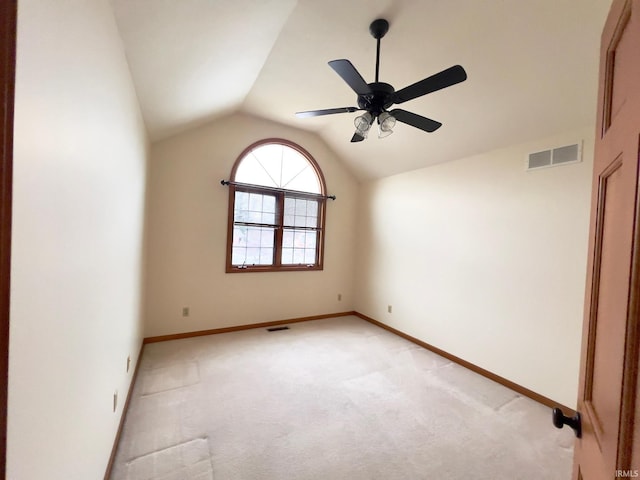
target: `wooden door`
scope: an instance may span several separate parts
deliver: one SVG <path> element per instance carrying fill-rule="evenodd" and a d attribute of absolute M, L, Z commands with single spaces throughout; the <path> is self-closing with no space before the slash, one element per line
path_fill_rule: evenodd
<path fill-rule="evenodd" d="M 576 440 L 573 480 L 599 480 L 639 476 L 632 457 L 638 357 L 638 313 L 640 270 L 640 227 L 638 201 L 638 174 L 640 127 L 640 0 L 614 0 L 602 34 L 598 108 L 591 214 L 590 238 L 578 407 L 582 423 L 582 437 Z"/>
<path fill-rule="evenodd" d="M 5 478 L 6 458 L 7 396 L 9 332 L 9 287 L 10 269 L 12 172 L 13 142 L 13 117 L 15 73 L 17 0 L 0 0 L 0 7 L 0 478 Z"/>

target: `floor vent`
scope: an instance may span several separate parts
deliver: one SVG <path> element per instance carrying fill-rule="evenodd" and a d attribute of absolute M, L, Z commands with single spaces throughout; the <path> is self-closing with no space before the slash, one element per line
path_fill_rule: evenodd
<path fill-rule="evenodd" d="M 528 155 L 527 162 L 527 170 L 532 170 L 579 162 L 582 160 L 581 157 L 582 151 L 581 142 L 574 144 L 547 150 L 531 153 Z"/>
<path fill-rule="evenodd" d="M 288 330 L 290 328 L 287 326 L 282 326 L 280 327 L 275 327 L 267 328 L 267 331 L 272 332 L 284 330 Z"/>

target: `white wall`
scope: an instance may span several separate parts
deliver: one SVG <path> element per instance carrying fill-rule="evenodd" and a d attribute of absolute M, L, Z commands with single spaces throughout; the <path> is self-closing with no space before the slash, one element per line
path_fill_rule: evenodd
<path fill-rule="evenodd" d="M 217 328 L 353 310 L 354 246 L 358 184 L 337 158 L 316 135 L 243 114 L 237 114 L 155 144 L 151 147 L 149 206 L 149 241 L 147 277 L 146 336 L 153 336 Z M 302 146 L 313 156 L 323 170 L 329 195 L 337 195 L 337 201 L 327 201 L 327 209 L 324 271 L 252 273 L 225 273 L 228 203 L 228 188 L 220 185 L 220 180 L 229 178 L 232 166 L 243 150 L 255 141 L 271 137 L 285 138 Z M 182 317 L 182 307 L 190 307 L 190 317 Z M 337 300 L 338 293 L 342 293 L 342 302 Z"/>
<path fill-rule="evenodd" d="M 18 20 L 17 77 L 15 112 L 14 192 L 8 432 L 8 478 L 14 480 L 86 480 L 103 478 L 142 340 L 141 297 L 147 140 L 116 25 L 107 0 L 19 0 Z M 117 388 L 121 397 L 116 413 L 112 413 L 112 395 Z M 132 370 L 126 374 L 126 356 L 132 356 Z"/>
<path fill-rule="evenodd" d="M 593 129 L 589 128 L 374 181 L 361 187 L 361 198 L 356 287 L 356 310 L 543 395 L 570 406 L 576 403 L 586 266 L 593 149 Z M 525 172 L 525 158 L 528 153 L 573 143 L 584 138 L 583 163 Z M 389 304 L 393 306 L 391 315 L 386 311 Z"/>

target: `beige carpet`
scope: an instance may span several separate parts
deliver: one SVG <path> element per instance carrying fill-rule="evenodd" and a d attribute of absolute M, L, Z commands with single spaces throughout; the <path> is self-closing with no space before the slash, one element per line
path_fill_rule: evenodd
<path fill-rule="evenodd" d="M 550 409 L 358 318 L 344 317 L 288 325 L 291 329 L 272 333 L 259 329 L 146 345 L 114 466 L 112 480 L 299 480 L 311 479 L 388 480 L 446 479 L 511 480 L 569 480 L 571 471 L 573 436 L 569 429 L 558 430 L 552 427 Z"/>

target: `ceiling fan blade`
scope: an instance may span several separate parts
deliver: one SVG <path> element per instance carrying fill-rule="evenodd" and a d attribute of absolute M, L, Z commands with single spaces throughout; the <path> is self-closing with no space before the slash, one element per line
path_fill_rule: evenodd
<path fill-rule="evenodd" d="M 353 136 L 351 140 L 352 143 L 359 142 L 363 141 L 365 138 L 357 132 L 353 135 Z"/>
<path fill-rule="evenodd" d="M 361 109 L 354 107 L 343 107 L 341 108 L 337 108 L 318 110 L 298 112 L 297 111 L 295 115 L 300 118 L 304 118 L 313 117 L 332 114 L 344 113 L 348 113 L 357 111 Z"/>
<path fill-rule="evenodd" d="M 428 132 L 432 132 L 443 126 L 440 122 L 400 109 L 395 109 L 389 112 L 396 120 Z"/>
<path fill-rule="evenodd" d="M 396 92 L 394 103 L 399 104 L 407 101 L 462 82 L 467 79 L 467 75 L 463 67 L 459 65 L 456 65 L 404 88 Z"/>
<path fill-rule="evenodd" d="M 356 94 L 360 95 L 364 95 L 372 93 L 371 89 L 363 78 L 349 60 L 343 59 L 328 61 L 330 67 L 353 89 Z"/>

